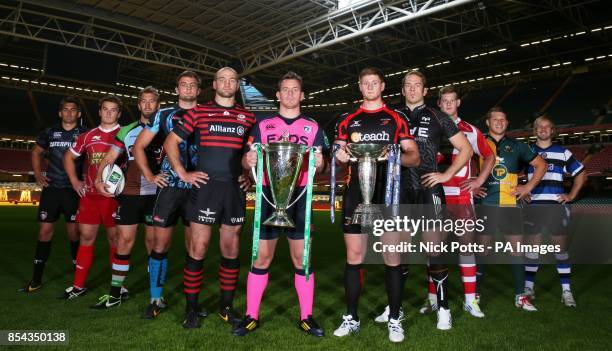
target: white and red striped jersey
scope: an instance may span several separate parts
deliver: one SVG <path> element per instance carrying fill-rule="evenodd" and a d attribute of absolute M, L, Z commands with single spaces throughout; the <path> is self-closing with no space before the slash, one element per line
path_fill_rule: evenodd
<path fill-rule="evenodd" d="M 462 121 L 458 116 L 454 121 L 460 131 L 464 133 L 476 154 L 484 158 L 494 154 L 480 130 L 466 121 Z M 472 196 L 469 192 L 461 189 L 461 183 L 471 178 L 471 164 L 472 160 L 470 159 L 449 181 L 443 184 L 444 191 L 446 196 Z M 456 148 L 453 150 L 451 163 L 454 159 L 459 152 Z"/>

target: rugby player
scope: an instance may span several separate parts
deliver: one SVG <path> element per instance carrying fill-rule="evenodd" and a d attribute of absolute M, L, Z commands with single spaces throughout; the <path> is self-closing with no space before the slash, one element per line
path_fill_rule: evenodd
<path fill-rule="evenodd" d="M 112 165 L 124 152 L 127 157 L 127 164 L 125 172 L 125 186 L 121 194 L 118 198 L 118 206 L 115 220 L 118 232 L 118 243 L 116 252 L 113 258 L 111 285 L 109 294 L 102 296 L 92 308 L 97 309 L 107 309 L 122 304 L 120 291 L 129 270 L 130 254 L 136 238 L 139 223 L 145 224 L 145 244 L 148 254 L 150 254 L 153 238 L 152 213 L 155 202 L 156 184 L 147 181 L 135 163 L 133 152 L 134 143 L 140 133 L 159 108 L 159 95 L 156 89 L 149 86 L 140 91 L 138 97 L 138 108 L 141 114 L 139 119 L 121 128 L 118 133 L 111 148 L 99 165 L 96 180 L 96 188 L 101 195 L 108 197 L 116 196 L 107 191 L 107 186 L 102 179 L 103 169 L 108 165 Z M 150 167 L 155 167 L 155 156 L 160 154 L 162 145 L 151 143 L 147 151 Z"/>
<path fill-rule="evenodd" d="M 72 286 L 66 289 L 61 297 L 63 299 L 72 299 L 80 297 L 86 293 L 85 283 L 94 258 L 94 244 L 100 223 L 105 227 L 110 249 L 110 260 L 111 264 L 116 251 L 117 237 L 115 222 L 117 203 L 115 199 L 102 196 L 96 191 L 95 184 L 99 164 L 104 158 L 111 147 L 120 128 L 118 121 L 123 107 L 122 101 L 114 95 L 108 95 L 99 100 L 99 114 L 101 121 L 99 126 L 80 135 L 64 156 L 64 167 L 73 188 L 81 198 L 76 218 L 80 234 L 80 243 L 77 256 L 76 269 Z M 74 160 L 85 155 L 85 166 L 83 170 L 84 182 L 78 179 Z M 125 288 L 122 292 L 127 298 L 127 292 Z"/>
<path fill-rule="evenodd" d="M 75 221 L 79 200 L 78 194 L 73 190 L 63 164 L 64 153 L 77 138 L 81 134 L 88 129 L 78 124 L 81 115 L 81 111 L 78 100 L 73 97 L 65 97 L 59 104 L 59 115 L 61 122 L 45 130 L 37 137 L 35 146 L 32 151 L 32 168 L 38 185 L 43 188 L 38 209 L 38 220 L 40 224 L 34 259 L 33 275 L 31 281 L 19 291 L 27 293 L 38 291 L 42 286 L 42 278 L 45 265 L 50 256 L 51 242 L 54 232 L 54 225 L 62 213 L 66 223 L 66 229 L 70 244 L 70 250 L 73 264 L 75 264 L 79 242 L 77 227 Z M 48 165 L 45 173 L 42 172 L 42 159 L 45 154 L 47 155 Z M 81 169 L 80 162 L 76 168 Z"/>
<path fill-rule="evenodd" d="M 548 164 L 548 169 L 539 184 L 532 190 L 530 204 L 536 206 L 527 206 L 528 217 L 525 221 L 525 228 L 533 244 L 539 245 L 542 241 L 542 234 L 550 234 L 551 244 L 560 245 L 562 251 L 554 254 L 557 261 L 556 269 L 559 275 L 561 286 L 561 302 L 567 307 L 576 307 L 576 303 L 571 290 L 570 282 L 571 268 L 567 251 L 569 210 L 564 204 L 569 204 L 577 197 L 587 178 L 584 166 L 578 161 L 568 149 L 553 142 L 552 139 L 555 135 L 555 124 L 547 115 L 536 118 L 533 125 L 537 143 L 531 145 L 532 150 L 540 155 Z M 539 254 L 529 252 L 525 254 L 527 262 L 525 268 L 525 292 L 531 299 L 535 299 L 535 275 L 537 274 Z M 575 179 L 569 193 L 564 193 L 563 180 L 566 173 Z M 535 170 L 531 165 L 528 169 L 528 179 L 532 178 Z"/>
<path fill-rule="evenodd" d="M 418 71 L 411 71 L 406 74 L 402 81 L 402 94 L 405 99 L 404 105 L 398 110 L 406 115 L 419 150 L 421 161 L 418 168 L 403 168 L 401 175 L 402 196 L 401 204 L 418 204 L 425 205 L 424 217 L 433 219 L 442 218 L 443 214 L 441 206 L 445 203 L 445 198 L 442 184 L 450 180 L 458 171 L 462 169 L 474 153 L 466 137 L 448 115 L 426 105 L 424 100 L 428 91 L 426 78 L 424 74 Z M 448 293 L 447 284 L 448 270 L 446 265 L 441 263 L 441 256 L 430 252 L 428 269 L 429 293 L 428 303 L 437 310 L 437 328 L 441 330 L 448 330 L 453 326 L 448 302 Z M 437 157 L 442 144 L 448 144 L 458 150 L 449 167 L 443 172 L 438 171 Z M 444 239 L 442 233 L 432 232 L 423 232 L 423 242 L 438 242 Z M 408 266 L 404 264 L 403 269 L 402 289 L 408 274 Z M 388 318 L 386 310 L 374 320 L 384 322 Z"/>
<path fill-rule="evenodd" d="M 440 88 L 439 94 L 438 107 L 445 113 L 450 116 L 457 126 L 466 136 L 473 150 L 483 161 L 482 167 L 478 176 L 473 178 L 471 172 L 471 158 L 467 164 L 447 182 L 443 184 L 445 198 L 450 214 L 455 218 L 470 219 L 475 220 L 473 192 L 481 187 L 490 173 L 495 163 L 495 156 L 481 131 L 458 116 L 458 109 L 461 105 L 461 101 L 455 88 L 451 86 Z M 476 297 L 476 260 L 473 253 L 460 253 L 459 258 L 459 268 L 463 284 L 464 294 L 464 310 L 474 317 L 483 318 L 484 316 Z M 456 239 L 461 242 L 467 244 L 474 242 L 474 233 L 468 233 Z M 446 158 L 452 160 L 458 152 L 453 148 L 452 156 Z"/>
<path fill-rule="evenodd" d="M 409 131 L 407 122 L 404 116 L 386 106 L 381 97 L 385 87 L 385 76 L 378 68 L 364 68 L 359 75 L 359 88 L 363 98 L 363 104 L 355 111 L 342 115 L 337 126 L 335 143 L 340 147 L 336 155 L 337 160 L 341 165 L 349 162 L 350 157 L 346 150 L 347 143 L 401 144 L 401 164 L 406 167 L 412 167 L 419 164 L 418 148 Z M 352 216 L 361 200 L 357 163 L 352 163 L 350 167 L 349 179 L 343 195 L 343 229 L 347 255 L 344 275 L 347 310 L 342 317 L 342 323 L 334 332 L 334 336 L 341 337 L 358 332 L 360 328 L 360 322 L 358 314 L 358 305 L 361 289 L 362 264 L 366 253 L 367 234 L 362 234 L 360 225 L 352 223 Z M 399 315 L 401 304 L 401 285 L 402 273 L 399 262 L 388 262 L 385 257 L 385 282 L 390 308 L 388 325 L 389 339 L 393 342 L 401 342 L 405 338 Z M 378 166 L 377 183 L 375 187 L 372 203 L 384 204 L 386 167 Z"/>
<path fill-rule="evenodd" d="M 486 117 L 486 124 L 488 128 L 487 141 L 496 156 L 496 161 L 491 173 L 486 180 L 484 192 L 475 193 L 478 197 L 482 197 L 479 217 L 486 218 L 484 222 L 486 235 L 504 234 L 506 241 L 511 243 L 513 247 L 523 241 L 523 215 L 519 202 L 525 200 L 544 176 L 548 167 L 546 161 L 526 144 L 505 135 L 508 125 L 507 115 L 501 107 L 495 106 L 488 111 Z M 524 287 L 525 277 L 522 253 L 514 251 L 511 255 L 512 262 L 511 267 L 514 280 L 515 296 L 515 306 L 526 311 L 537 311 L 536 307 L 532 304 L 528 295 L 524 293 Z M 518 185 L 518 172 L 528 163 L 533 169 L 532 175 L 526 184 Z M 484 264 L 478 264 L 478 286 L 480 287 L 484 278 Z"/>
<path fill-rule="evenodd" d="M 198 299 L 203 277 L 203 260 L 206 253 L 212 232 L 212 225 L 219 225 L 221 261 L 219 271 L 220 288 L 221 292 L 219 310 L 219 315 L 225 322 L 236 323 L 241 319 L 232 307 L 240 266 L 238 255 L 240 230 L 245 219 L 246 205 L 246 196 L 239 182 L 243 169 L 241 163 L 243 148 L 255 119 L 253 114 L 236 103 L 235 96 L 239 88 L 238 73 L 233 68 L 223 67 L 216 72 L 213 83 L 215 94 L 214 100 L 188 111 L 178 125 L 167 137 L 164 147 L 173 170 L 177 173 L 181 180 L 194 186 L 187 205 L 186 216 L 191 223 L 192 235 L 184 270 L 184 291 L 186 298 L 186 316 L 182 326 L 186 328 L 200 328 L 200 321 L 198 313 Z M 178 145 L 194 134 L 198 147 L 198 160 L 197 171 L 189 172 L 180 161 Z"/>
<path fill-rule="evenodd" d="M 268 270 L 274 255 L 279 236 L 285 234 L 288 240 L 290 253 L 294 269 L 294 283 L 300 306 L 300 319 L 298 323 L 299 328 L 310 335 L 318 337 L 324 336 L 324 331 L 312 317 L 315 277 L 312 267 L 309 267 L 310 276 L 307 281 L 302 263 L 304 245 L 305 213 L 307 202 L 303 195 L 287 212 L 295 224 L 295 228 L 287 229 L 263 225 L 261 229 L 258 257 L 250 270 L 247 280 L 247 308 L 245 317 L 233 330 L 234 335 L 243 336 L 259 327 L 259 307 L 269 279 Z M 303 114 L 300 109 L 300 104 L 304 97 L 302 89 L 302 78 L 294 72 L 287 72 L 279 81 L 276 96 L 280 105 L 278 114 L 259 120 L 251 130 L 248 144 L 259 143 L 265 144 L 280 141 L 286 136 L 290 142 L 317 147 L 320 151 L 314 154 L 316 170 L 320 172 L 324 167 L 322 152 L 327 152 L 330 147 L 324 132 L 315 120 Z M 309 154 L 304 158 L 300 175 L 297 180 L 292 199 L 288 199 L 290 204 L 304 190 L 308 180 L 307 167 Z M 252 149 L 243 156 L 243 165 L 247 170 L 257 165 L 257 153 Z M 263 220 L 271 216 L 275 209 L 263 200 L 261 216 Z M 264 193 L 270 200 L 272 196 L 269 186 L 264 181 Z"/>
<path fill-rule="evenodd" d="M 185 240 L 185 245 L 188 249 L 191 236 L 190 224 L 185 218 L 185 206 L 188 201 L 191 185 L 182 181 L 172 169 L 163 149 L 157 160 L 159 167 L 150 164 L 146 149 L 158 143 L 162 144 L 169 133 L 183 117 L 186 112 L 197 105 L 197 98 L 201 91 L 201 79 L 194 71 L 185 71 L 177 76 L 175 90 L 178 96 L 178 104 L 161 109 L 148 122 L 138 136 L 134 145 L 134 157 L 137 165 L 147 182 L 155 184 L 158 188 L 157 195 L 152 215 L 153 229 L 153 243 L 148 262 L 149 276 L 150 301 L 142 316 L 145 320 L 157 317 L 165 306 L 162 296 L 168 268 L 167 256 L 170 247 L 173 228 L 181 217 L 184 226 Z M 193 170 L 197 161 L 197 147 L 191 137 L 179 145 L 180 151 L 180 159 L 186 170 Z"/>

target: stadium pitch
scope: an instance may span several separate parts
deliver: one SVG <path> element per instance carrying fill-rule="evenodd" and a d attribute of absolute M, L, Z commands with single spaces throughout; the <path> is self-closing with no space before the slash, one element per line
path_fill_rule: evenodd
<path fill-rule="evenodd" d="M 404 297 L 406 341 L 396 346 L 388 341 L 386 324 L 376 324 L 373 319 L 386 305 L 383 266 L 366 265 L 364 293 L 360 301 L 361 330 L 359 334 L 339 339 L 331 334 L 339 324 L 345 308 L 343 281 L 345 250 L 339 226 L 329 224 L 329 212 L 314 212 L 316 234 L 313 247 L 313 265 L 316 272 L 315 306 L 314 315 L 326 332 L 326 337 L 317 339 L 306 335 L 297 328 L 298 305 L 293 283 L 293 273 L 285 240 L 281 240 L 270 273 L 270 283 L 262 304 L 260 315 L 261 327 L 252 334 L 242 338 L 232 336 L 228 325 L 216 315 L 219 290 L 217 276 L 218 262 L 218 237 L 214 236 L 205 263 L 205 278 L 200 300 L 210 314 L 202 323 L 202 329 L 184 330 L 180 324 L 184 316 L 184 298 L 182 292 L 182 270 L 185 257 L 182 230 L 176 229 L 169 257 L 169 271 L 164 293 L 170 307 L 156 320 L 144 320 L 139 317 L 148 303 L 148 282 L 144 244 L 141 232 L 132 255 L 131 269 L 126 283 L 132 297 L 116 309 L 99 311 L 88 308 L 107 292 L 110 282 L 107 242 L 103 234 L 99 235 L 96 244 L 95 259 L 88 283 L 89 293 L 75 301 L 62 301 L 55 299 L 71 282 L 72 274 L 68 244 L 62 222 L 58 223 L 53 241 L 51 257 L 46 267 L 42 290 L 29 295 L 16 292 L 31 278 L 32 260 L 38 227 L 35 207 L 17 207 L 1 206 L 0 210 L 1 246 L 0 330 L 67 330 L 69 334 L 69 347 L 73 349 L 226 350 L 299 350 L 314 349 L 337 350 L 403 349 L 424 350 L 584 350 L 609 349 L 610 327 L 612 323 L 612 301 L 609 297 L 612 290 L 612 266 L 574 265 L 572 276 L 572 290 L 579 306 L 573 310 L 560 304 L 560 287 L 554 266 L 542 266 L 536 282 L 538 312 L 531 313 L 515 309 L 510 267 L 490 266 L 482 291 L 482 307 L 487 316 L 483 319 L 473 318 L 461 309 L 462 289 L 456 266 L 451 268 L 450 279 L 451 309 L 453 314 L 453 330 L 440 332 L 435 325 L 435 315 L 419 315 L 418 310 L 426 296 L 425 268 L 421 266 L 412 266 Z M 250 253 L 250 222 L 241 236 L 241 271 L 235 307 L 244 312 L 245 302 L 244 293 Z"/>

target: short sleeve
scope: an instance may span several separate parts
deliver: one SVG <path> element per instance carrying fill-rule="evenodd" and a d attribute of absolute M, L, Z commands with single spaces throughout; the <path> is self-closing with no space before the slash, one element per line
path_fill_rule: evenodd
<path fill-rule="evenodd" d="M 145 128 L 152 132 L 153 134 L 157 134 L 159 131 L 160 126 L 161 122 L 160 123 L 161 117 L 161 110 L 158 110 L 154 117 L 155 118 L 149 119 L 149 121 L 145 124 Z"/>
<path fill-rule="evenodd" d="M 176 125 L 172 130 L 174 133 L 182 139 L 185 140 L 194 132 L 194 128 L 196 124 L 197 120 L 197 116 L 194 115 L 194 110 L 192 109 L 185 113 L 181 118 L 177 120 Z"/>
<path fill-rule="evenodd" d="M 489 144 L 483 134 L 479 129 L 474 127 L 473 129 L 476 135 L 476 145 L 472 145 L 475 152 L 481 157 L 486 158 L 491 156 L 494 155 L 492 150 Z"/>
<path fill-rule="evenodd" d="M 460 132 L 457 126 L 453 120 L 447 115 L 441 112 L 438 116 L 438 121 L 440 125 L 443 134 L 446 138 L 450 138 Z"/>
<path fill-rule="evenodd" d="M 520 157 L 521 161 L 528 163 L 529 163 L 539 155 L 526 144 L 521 142 L 518 143 L 520 150 Z"/>
<path fill-rule="evenodd" d="M 36 144 L 42 148 L 47 149 L 49 146 L 49 134 L 50 130 L 51 129 L 47 128 L 39 134 L 36 140 Z"/>
<path fill-rule="evenodd" d="M 82 153 L 85 147 L 85 141 L 87 134 L 88 133 L 84 133 L 79 135 L 77 139 L 72 145 L 69 150 L 76 156 L 81 156 Z"/>
<path fill-rule="evenodd" d="M 576 176 L 577 175 L 584 170 L 584 167 L 582 163 L 576 159 L 572 153 L 568 150 L 566 149 L 564 153 L 566 161 L 564 169 L 564 171 L 572 176 Z"/>
<path fill-rule="evenodd" d="M 342 141 L 346 142 L 348 139 L 348 129 L 347 131 L 348 125 L 347 121 L 348 119 L 348 114 L 342 114 L 336 124 L 334 131 L 335 131 L 335 140 Z"/>

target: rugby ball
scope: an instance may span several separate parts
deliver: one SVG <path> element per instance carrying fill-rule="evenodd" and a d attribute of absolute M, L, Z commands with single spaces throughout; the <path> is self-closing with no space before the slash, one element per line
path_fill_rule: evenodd
<path fill-rule="evenodd" d="M 103 169 L 102 178 L 105 185 L 108 185 L 107 190 L 110 194 L 119 195 L 123 191 L 125 184 L 125 178 L 123 173 L 120 167 L 115 164 L 109 164 Z"/>

